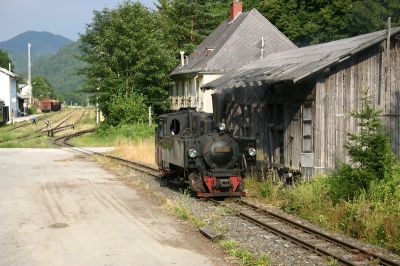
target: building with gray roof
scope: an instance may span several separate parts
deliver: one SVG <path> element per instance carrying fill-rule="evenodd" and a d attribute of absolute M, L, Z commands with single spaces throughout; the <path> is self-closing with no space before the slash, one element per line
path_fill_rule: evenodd
<path fill-rule="evenodd" d="M 211 96 L 209 91 L 205 93 L 199 89 L 203 86 L 202 85 L 222 76 L 228 72 L 239 68 L 246 64 L 269 55 L 269 54 L 298 48 L 261 14 L 255 8 L 248 12 L 242 12 L 242 3 L 236 0 L 231 4 L 230 18 L 219 25 L 188 57 L 181 53 L 181 64 L 170 74 L 175 84 L 171 91 L 172 109 L 176 110 L 187 107 L 194 107 L 202 111 L 212 112 Z"/>

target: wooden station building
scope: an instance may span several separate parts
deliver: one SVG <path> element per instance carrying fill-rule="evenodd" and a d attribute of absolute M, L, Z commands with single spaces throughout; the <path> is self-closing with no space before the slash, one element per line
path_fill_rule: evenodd
<path fill-rule="evenodd" d="M 202 86 L 202 89 L 224 94 L 223 106 L 225 121 L 237 136 L 255 136 L 258 140 L 258 164 L 279 169 L 281 174 L 288 176 L 300 171 L 306 179 L 336 167 L 339 161 L 348 161 L 344 147 L 349 132 L 358 132 L 357 120 L 350 113 L 361 109 L 361 99 L 363 92 L 367 91 L 373 102 L 375 108 L 382 110 L 382 118 L 389 131 L 393 150 L 398 157 L 400 153 L 400 28 L 375 32 L 355 37 L 302 48 L 297 48 L 275 53 L 271 53 L 260 59 L 228 73 Z"/>

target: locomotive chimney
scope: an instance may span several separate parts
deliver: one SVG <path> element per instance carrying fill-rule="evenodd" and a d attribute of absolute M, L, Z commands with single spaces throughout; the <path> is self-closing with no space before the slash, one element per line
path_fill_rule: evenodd
<path fill-rule="evenodd" d="M 243 3 L 239 0 L 233 0 L 230 7 L 230 18 L 229 16 L 230 21 L 233 21 L 236 17 L 242 13 L 243 7 Z"/>
<path fill-rule="evenodd" d="M 215 93 L 213 94 L 212 95 L 213 113 L 214 120 L 216 123 L 223 122 L 224 116 L 223 117 L 224 111 L 224 98 L 222 93 Z"/>

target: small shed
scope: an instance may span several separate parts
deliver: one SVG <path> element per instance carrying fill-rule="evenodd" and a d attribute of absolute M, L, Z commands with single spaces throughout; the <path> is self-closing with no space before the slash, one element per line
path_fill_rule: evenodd
<path fill-rule="evenodd" d="M 358 132 L 357 122 L 350 113 L 361 108 L 360 102 L 363 91 L 367 90 L 373 101 L 375 108 L 382 110 L 382 118 L 390 133 L 393 151 L 399 156 L 400 150 L 400 28 L 394 28 L 322 44 L 271 54 L 262 59 L 245 66 L 203 86 L 203 89 L 210 89 L 225 94 L 224 110 L 226 122 L 236 135 L 258 137 L 258 160 L 260 165 L 272 166 L 276 169 L 280 169 L 280 173 L 289 175 L 294 172 L 300 172 L 307 178 L 336 167 L 339 161 L 348 161 L 344 147 L 349 132 Z"/>

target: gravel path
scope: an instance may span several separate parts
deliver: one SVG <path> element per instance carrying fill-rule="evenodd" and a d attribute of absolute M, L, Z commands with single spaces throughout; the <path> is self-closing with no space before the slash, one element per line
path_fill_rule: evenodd
<path fill-rule="evenodd" d="M 193 227 L 179 221 L 145 193 L 129 187 L 113 174 L 103 169 L 97 164 L 73 153 L 59 149 L 0 149 L 0 265 L 154 265 L 229 265 L 233 263 L 231 259 L 226 257 L 219 247 L 200 236 Z"/>

